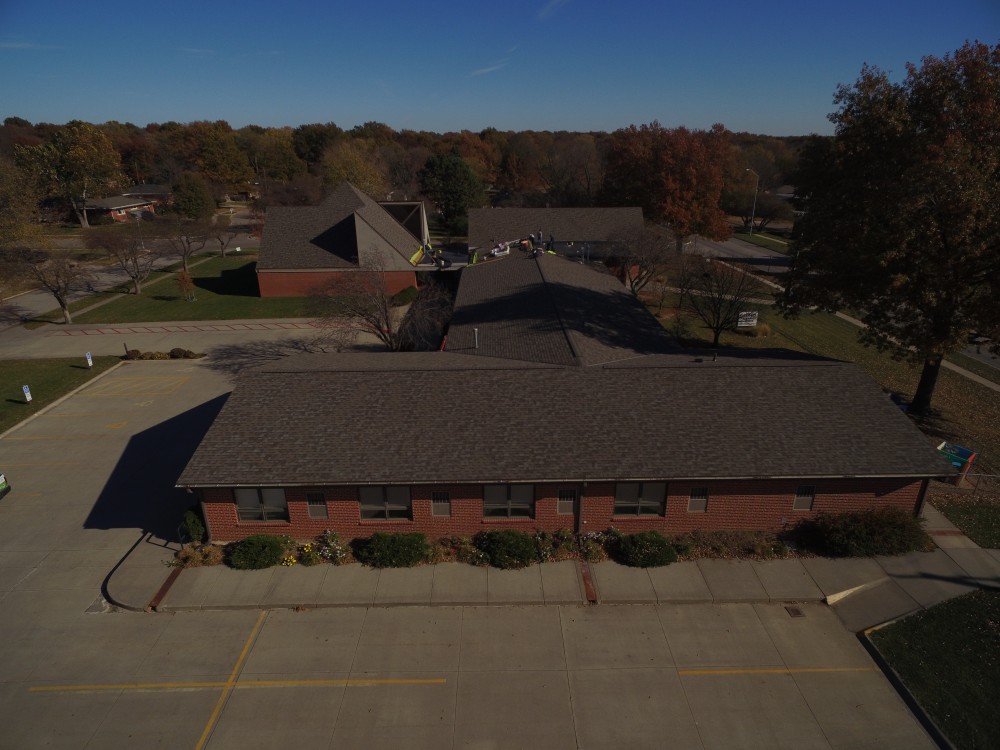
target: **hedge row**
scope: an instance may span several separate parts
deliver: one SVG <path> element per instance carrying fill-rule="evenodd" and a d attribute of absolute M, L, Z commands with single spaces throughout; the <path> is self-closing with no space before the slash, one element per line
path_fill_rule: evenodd
<path fill-rule="evenodd" d="M 326 560 L 337 564 L 347 561 L 351 553 L 357 561 L 374 568 L 405 567 L 448 559 L 505 569 L 519 569 L 538 562 L 580 556 L 589 561 L 610 558 L 628 567 L 660 567 L 676 561 L 679 555 L 690 556 L 695 548 L 714 550 L 723 556 L 786 556 L 789 550 L 780 539 L 764 545 L 755 537 L 749 540 L 721 531 L 713 544 L 712 531 L 669 539 L 653 530 L 630 534 L 611 529 L 577 538 L 568 530 L 530 534 L 515 530 L 483 531 L 472 537 L 450 537 L 432 545 L 423 533 L 376 533 L 368 538 L 357 538 L 345 546 L 332 531 L 321 535 L 317 542 L 297 547 L 289 537 L 258 534 L 226 546 L 225 563 L 240 569 L 259 569 L 276 565 L 313 564 Z M 791 535 L 803 549 L 830 557 L 892 555 L 934 548 L 919 519 L 899 509 L 889 509 L 819 516 L 797 526 Z M 196 544 L 204 532 L 198 516 L 190 511 L 185 518 L 187 533 Z"/>

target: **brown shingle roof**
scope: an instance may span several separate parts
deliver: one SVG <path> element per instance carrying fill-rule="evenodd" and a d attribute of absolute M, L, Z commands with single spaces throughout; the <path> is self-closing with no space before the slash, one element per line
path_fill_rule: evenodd
<path fill-rule="evenodd" d="M 617 279 L 607 273 L 562 257 L 547 254 L 534 258 L 513 251 L 510 256 L 465 269 L 456 300 L 446 346 L 447 351 L 564 365 L 590 366 L 646 354 L 673 351 L 676 347 L 659 324 Z M 474 329 L 478 329 L 478 348 Z"/>
<path fill-rule="evenodd" d="M 603 242 L 643 226 L 642 209 L 637 207 L 597 208 L 490 208 L 469 210 L 469 246 L 484 248 L 492 247 L 496 242 L 527 238 L 531 234 L 543 233 L 546 240 L 551 233 L 557 242 Z"/>
<path fill-rule="evenodd" d="M 794 478 L 945 475 L 948 467 L 924 437 L 856 365 L 825 360 L 769 363 L 761 359 L 693 363 L 688 355 L 631 360 L 626 367 L 541 367 L 445 353 L 406 354 L 308 355 L 284 360 L 245 374 L 178 481 L 181 486 L 222 486 L 455 483 L 567 480 Z"/>
<path fill-rule="evenodd" d="M 318 206 L 272 207 L 267 212 L 257 268 L 262 270 L 297 269 L 332 269 L 356 267 L 374 247 L 381 252 L 386 264 L 386 270 L 412 270 L 409 259 L 419 245 L 418 241 L 381 206 L 349 183 L 341 184 Z"/>

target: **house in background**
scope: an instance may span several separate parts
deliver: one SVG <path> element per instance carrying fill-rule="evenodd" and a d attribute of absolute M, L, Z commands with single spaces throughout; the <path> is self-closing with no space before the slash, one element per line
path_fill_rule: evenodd
<path fill-rule="evenodd" d="M 406 210 L 395 208 L 388 210 L 349 183 L 343 182 L 318 206 L 272 207 L 267 210 L 257 266 L 258 285 L 261 297 L 307 296 L 326 284 L 338 274 L 356 272 L 378 255 L 384 268 L 388 293 L 393 294 L 416 284 L 416 268 L 411 259 L 426 241 L 427 222 L 422 203 L 408 204 Z M 402 220 L 395 218 L 397 209 Z"/>
<path fill-rule="evenodd" d="M 168 186 L 148 184 L 140 184 L 123 191 L 120 195 L 97 199 L 87 199 L 85 209 L 88 213 L 88 217 L 91 221 L 102 215 L 106 215 L 116 222 L 125 222 L 136 216 L 148 216 L 156 213 L 156 207 L 170 202 L 171 192 Z"/>
<path fill-rule="evenodd" d="M 653 529 L 668 533 L 704 529 L 782 529 L 820 513 L 892 506 L 919 513 L 929 479 L 949 472 L 932 445 L 856 365 L 785 351 L 737 351 L 710 358 L 679 349 L 654 319 L 610 275 L 561 257 L 514 255 L 463 270 L 453 323 L 442 352 L 321 354 L 292 356 L 245 373 L 180 477 L 177 485 L 198 492 L 212 539 L 225 542 L 263 531 L 308 539 L 330 528 L 348 539 L 382 531 L 421 531 L 433 537 L 495 529 L 602 531 L 612 525 L 626 531 Z"/>

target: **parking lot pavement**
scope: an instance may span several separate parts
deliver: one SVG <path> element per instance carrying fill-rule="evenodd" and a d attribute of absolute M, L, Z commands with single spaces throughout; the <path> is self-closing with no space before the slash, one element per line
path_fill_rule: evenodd
<path fill-rule="evenodd" d="M 0 503 L 0 742 L 9 747 L 154 747 L 241 748 L 272 745 L 293 736 L 340 747 L 480 748 L 485 747 L 755 747 L 932 748 L 919 725 L 832 610 L 821 604 L 800 604 L 801 618 L 771 603 L 507 606 L 373 606 L 376 599 L 405 599 L 405 587 L 357 566 L 327 569 L 322 581 L 298 579 L 304 596 L 321 598 L 331 570 L 355 575 L 360 606 L 301 611 L 263 609 L 269 600 L 283 605 L 279 570 L 233 582 L 228 591 L 248 609 L 162 613 L 115 612 L 102 597 L 102 577 L 131 549 L 142 549 L 146 568 L 155 571 L 155 543 L 169 539 L 188 499 L 171 488 L 198 437 L 221 406 L 228 382 L 198 362 L 139 362 L 122 367 L 0 440 L 6 470 L 17 490 Z M 549 601 L 568 596 L 578 581 L 538 569 L 537 578 L 496 576 L 498 598 L 522 589 Z M 434 574 L 428 587 L 418 579 L 421 595 L 434 599 Z M 467 596 L 464 585 L 442 578 L 442 585 Z"/>

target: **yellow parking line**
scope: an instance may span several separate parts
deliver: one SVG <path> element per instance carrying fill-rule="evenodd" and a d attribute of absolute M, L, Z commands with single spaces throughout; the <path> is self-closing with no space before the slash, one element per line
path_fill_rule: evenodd
<path fill-rule="evenodd" d="M 246 688 L 304 687 L 338 687 L 425 684 L 446 684 L 447 680 L 443 678 L 429 679 L 323 679 L 301 680 L 255 680 L 236 683 L 231 687 L 235 690 Z M 140 683 L 100 684 L 37 686 L 29 688 L 29 692 L 81 692 L 126 691 L 183 690 L 217 688 L 230 686 L 228 682 L 212 682 Z"/>
<path fill-rule="evenodd" d="M 250 635 L 247 639 L 240 655 L 214 709 L 196 746 L 196 750 L 202 750 L 216 723 L 220 713 L 231 691 L 233 686 L 252 645 L 256 638 L 262 626 L 268 610 L 263 610 L 260 614 Z"/>
<path fill-rule="evenodd" d="M 678 670 L 678 676 L 696 676 L 774 674 L 823 673 L 843 673 L 874 672 L 879 670 L 871 667 L 860 667 L 852 668 L 847 667 L 843 668 L 754 668 L 732 669 L 692 669 Z"/>

